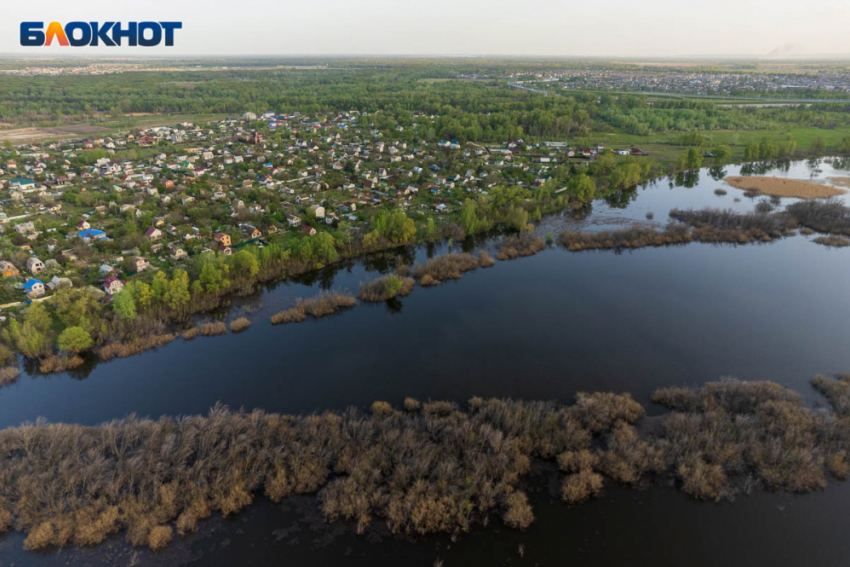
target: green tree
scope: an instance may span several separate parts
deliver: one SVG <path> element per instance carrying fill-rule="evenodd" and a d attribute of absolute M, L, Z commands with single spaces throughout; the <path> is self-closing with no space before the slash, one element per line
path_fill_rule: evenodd
<path fill-rule="evenodd" d="M 135 301 L 130 291 L 126 289 L 122 289 L 113 297 L 113 309 L 118 318 L 125 321 L 131 321 L 135 319 L 137 315 Z"/>
<path fill-rule="evenodd" d="M 188 306 L 191 296 L 189 289 L 189 280 L 188 273 L 184 270 L 175 270 L 172 278 L 169 282 L 168 287 L 167 300 L 169 308 L 176 312 L 182 312 Z"/>
<path fill-rule="evenodd" d="M 76 353 L 89 349 L 94 344 L 91 336 L 84 328 L 73 326 L 75 327 L 68 327 L 60 333 L 57 342 L 59 349 L 64 351 Z"/>
<path fill-rule="evenodd" d="M 811 153 L 815 155 L 821 155 L 825 154 L 827 149 L 827 145 L 826 140 L 822 137 L 818 137 L 813 140 L 811 147 Z"/>
<path fill-rule="evenodd" d="M 568 183 L 568 192 L 572 195 L 576 197 L 582 202 L 586 202 L 592 200 L 595 195 L 596 189 L 596 183 L 594 179 L 584 174 L 579 174 L 579 175 L 572 177 Z"/>

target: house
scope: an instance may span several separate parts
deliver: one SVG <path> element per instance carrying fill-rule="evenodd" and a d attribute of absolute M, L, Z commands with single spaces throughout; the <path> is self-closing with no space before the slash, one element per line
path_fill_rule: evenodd
<path fill-rule="evenodd" d="M 37 274 L 45 269 L 44 263 L 36 257 L 32 257 L 27 260 L 27 268 L 33 275 Z"/>
<path fill-rule="evenodd" d="M 317 233 L 316 229 L 308 225 L 302 225 L 301 228 L 302 233 L 307 236 L 313 236 Z"/>
<path fill-rule="evenodd" d="M 9 181 L 9 185 L 11 189 L 22 189 L 20 190 L 34 189 L 36 185 L 35 181 L 30 179 L 22 178 L 14 178 Z"/>
<path fill-rule="evenodd" d="M 289 214 L 287 218 L 287 221 L 290 227 L 296 227 L 301 226 L 301 219 L 297 216 Z"/>
<path fill-rule="evenodd" d="M 161 230 L 155 227 L 151 227 L 145 231 L 145 236 L 149 238 L 151 241 L 155 241 L 161 238 L 162 234 Z"/>
<path fill-rule="evenodd" d="M 308 210 L 316 219 L 321 219 L 325 217 L 325 208 L 320 205 L 311 205 Z"/>
<path fill-rule="evenodd" d="M 103 285 L 104 289 L 107 294 L 114 295 L 122 290 L 124 286 L 124 282 L 117 278 L 112 276 L 110 276 L 106 278 L 105 277 Z"/>
<path fill-rule="evenodd" d="M 172 253 L 171 256 L 172 259 L 177 261 L 186 259 L 188 256 L 187 252 L 181 248 L 175 248 Z"/>
<path fill-rule="evenodd" d="M 232 245 L 231 237 L 225 233 L 217 233 L 214 237 L 215 242 L 222 246 L 228 247 Z"/>
<path fill-rule="evenodd" d="M 77 224 L 77 229 L 81 231 L 90 229 L 91 227 L 90 223 L 86 220 L 80 220 Z"/>
<path fill-rule="evenodd" d="M 28 298 L 32 299 L 43 296 L 45 292 L 45 284 L 41 281 L 37 279 L 31 279 L 24 284 L 24 291 Z"/>
<path fill-rule="evenodd" d="M 90 243 L 99 240 L 106 240 L 107 238 L 106 234 L 102 231 L 97 229 L 89 229 L 78 232 L 78 237 L 85 243 Z"/>
<path fill-rule="evenodd" d="M 0 261 L 0 274 L 4 277 L 11 277 L 19 275 L 19 271 L 11 262 L 3 260 L 5 261 Z"/>
<path fill-rule="evenodd" d="M 73 284 L 70 278 L 64 277 L 53 276 L 50 282 L 46 284 L 49 289 L 53 290 L 73 287 Z"/>

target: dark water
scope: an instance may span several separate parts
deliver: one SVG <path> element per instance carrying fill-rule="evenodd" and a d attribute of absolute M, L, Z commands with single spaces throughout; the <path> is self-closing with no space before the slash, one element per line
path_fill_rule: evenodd
<path fill-rule="evenodd" d="M 770 379 L 792 387 L 817 402 L 808 382 L 812 375 L 850 371 L 850 250 L 826 249 L 801 236 L 769 244 L 738 247 L 699 244 L 618 254 L 609 251 L 574 254 L 553 247 L 532 258 L 502 263 L 433 289 L 421 289 L 392 305 L 359 306 L 334 317 L 272 328 L 267 317 L 290 306 L 295 297 L 315 295 L 322 285 L 355 291 L 360 282 L 375 276 L 361 262 L 310 285 L 287 283 L 245 304 L 254 325 L 243 334 L 176 342 L 139 356 L 98 365 L 82 380 L 68 375 L 21 377 L 17 384 L 0 390 L 0 427 L 45 417 L 49 420 L 93 424 L 134 412 L 145 415 L 204 413 L 219 400 L 235 408 L 298 412 L 367 404 L 379 398 L 398 405 L 405 396 L 463 401 L 474 395 L 570 401 L 578 390 L 628 391 L 645 404 L 654 388 L 678 384 L 698 384 L 728 375 L 749 379 Z M 212 520 L 206 534 L 193 537 L 157 556 L 128 550 L 120 536 L 107 548 L 36 555 L 20 553 L 20 535 L 0 538 L 0 565 L 139 564 L 262 565 L 285 563 L 295 565 L 433 564 L 438 557 L 448 565 L 610 565 L 628 562 L 662 565 L 847 565 L 850 542 L 839 530 L 850 520 L 848 485 L 831 485 L 824 493 L 802 496 L 756 494 L 722 505 L 698 503 L 665 487 L 635 492 L 608 486 L 605 498 L 573 509 L 552 499 L 548 484 L 551 474 L 531 480 L 537 523 L 525 534 L 503 528 L 500 519 L 457 540 L 432 536 L 415 544 L 385 535 L 356 536 L 344 526 L 329 528 L 302 511 L 316 508 L 312 501 L 278 507 L 264 501 L 232 521 Z M 748 211 L 755 203 L 727 185 L 728 195 L 718 198 L 712 191 L 723 184 L 703 171 L 691 188 L 660 182 L 617 200 L 595 204 L 593 213 L 579 225 L 592 228 L 644 219 L 649 210 L 662 222 L 671 207 L 731 206 Z M 798 178 L 838 176 L 829 166 L 800 163 L 776 174 Z M 556 231 L 577 223 L 558 217 L 546 219 L 540 231 Z M 428 250 L 414 251 L 422 259 Z"/>

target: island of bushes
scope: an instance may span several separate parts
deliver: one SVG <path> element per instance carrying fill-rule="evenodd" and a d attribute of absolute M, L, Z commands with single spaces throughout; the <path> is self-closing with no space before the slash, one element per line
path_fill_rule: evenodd
<path fill-rule="evenodd" d="M 396 534 L 462 533 L 497 516 L 508 526 L 524 530 L 536 519 L 523 486 L 533 460 L 554 461 L 562 472 L 561 495 L 565 503 L 578 504 L 602 493 L 607 482 L 631 486 L 671 482 L 690 496 L 703 500 L 731 499 L 736 492 L 758 488 L 796 492 L 824 489 L 830 477 L 844 480 L 850 473 L 850 374 L 833 379 L 819 376 L 811 381 L 830 406 L 816 410 L 803 404 L 801 395 L 772 382 L 748 382 L 726 379 L 696 388 L 667 388 L 655 392 L 652 400 L 670 410 L 660 418 L 644 419 L 645 409 L 627 394 L 579 393 L 574 404 L 474 398 L 462 406 L 448 401 L 422 402 L 408 398 L 400 409 L 379 400 L 366 412 L 353 407 L 342 412 L 292 416 L 257 411 L 236 413 L 217 405 L 206 416 L 142 419 L 134 416 L 95 426 L 38 423 L 0 430 L 0 530 L 12 529 L 27 533 L 25 549 L 97 544 L 122 530 L 131 544 L 160 550 L 175 537 L 196 531 L 199 522 L 216 512 L 231 517 L 261 494 L 277 503 L 290 494 L 317 494 L 322 513 L 329 522 L 346 521 L 361 534 L 380 521 Z"/>

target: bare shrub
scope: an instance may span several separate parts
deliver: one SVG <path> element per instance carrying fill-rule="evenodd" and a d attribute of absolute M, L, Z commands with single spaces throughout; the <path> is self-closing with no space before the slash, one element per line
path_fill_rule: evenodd
<path fill-rule="evenodd" d="M 524 492 L 519 491 L 511 493 L 507 497 L 505 503 L 506 510 L 503 519 L 506 525 L 513 528 L 522 529 L 528 528 L 535 519 L 532 509 Z"/>
<path fill-rule="evenodd" d="M 20 374 L 19 368 L 14 366 L 8 366 L 0 368 L 0 387 L 14 383 L 17 379 Z"/>
<path fill-rule="evenodd" d="M 558 243 L 571 251 L 576 251 L 602 249 L 633 249 L 647 247 L 654 247 L 690 243 L 693 239 L 687 227 L 670 223 L 662 232 L 638 224 L 628 228 L 610 231 L 589 232 L 565 231 L 558 238 Z"/>
<path fill-rule="evenodd" d="M 682 490 L 693 497 L 704 500 L 706 499 L 719 500 L 727 481 L 727 477 L 721 465 L 717 464 L 708 464 L 703 459 L 693 455 L 680 465 L 677 472 L 682 479 Z"/>
<path fill-rule="evenodd" d="M 306 314 L 303 308 L 297 306 L 290 309 L 274 314 L 271 318 L 272 325 L 301 322 L 306 319 Z"/>
<path fill-rule="evenodd" d="M 813 242 L 827 247 L 836 248 L 841 248 L 850 246 L 850 240 L 840 236 L 833 235 L 829 236 L 823 236 L 814 238 Z"/>
<path fill-rule="evenodd" d="M 631 423 L 637 422 L 644 416 L 645 410 L 640 404 L 632 399 L 630 394 L 617 394 L 605 392 L 587 393 L 577 393 L 575 409 L 584 426 L 593 432 L 600 432 L 608 430 L 615 422 L 622 420 Z"/>
<path fill-rule="evenodd" d="M 230 322 L 230 331 L 233 333 L 237 333 L 245 331 L 249 328 L 251 324 L 250 320 L 246 317 L 240 317 Z"/>
<path fill-rule="evenodd" d="M 850 236 L 850 208 L 843 205 L 840 201 L 832 200 L 808 200 L 790 204 L 786 208 L 786 212 L 798 221 L 801 225 L 822 233 Z"/>
<path fill-rule="evenodd" d="M 148 544 L 151 550 L 155 551 L 159 551 L 165 548 L 172 540 L 173 535 L 171 526 L 162 525 L 154 527 L 150 532 Z"/>
<path fill-rule="evenodd" d="M 601 493 L 604 483 L 603 476 L 588 469 L 583 469 L 576 473 L 567 475 L 562 485 L 562 499 L 566 502 L 572 504 L 579 504 Z"/>
<path fill-rule="evenodd" d="M 56 372 L 63 372 L 81 366 L 84 362 L 83 358 L 78 355 L 62 356 L 51 354 L 39 360 L 39 372 L 46 374 Z"/>
<path fill-rule="evenodd" d="M 308 299 L 299 301 L 298 304 L 306 313 L 316 318 L 320 318 L 334 313 L 344 308 L 353 307 L 356 303 L 356 299 L 351 295 L 340 292 L 322 292 L 318 296 Z"/>
<path fill-rule="evenodd" d="M 163 345 L 173 341 L 178 337 L 174 334 L 166 333 L 167 334 L 151 335 L 135 339 L 129 342 L 118 342 L 105 344 L 96 351 L 99 357 L 103 360 L 109 360 L 113 358 L 125 358 Z"/>
<path fill-rule="evenodd" d="M 495 260 L 489 255 L 487 251 L 481 250 L 478 257 L 479 266 L 483 268 L 491 267 L 495 265 Z"/>
<path fill-rule="evenodd" d="M 422 276 L 419 282 L 421 286 L 425 287 L 429 287 L 439 285 L 441 282 L 437 280 L 430 275 L 426 274 Z"/>
<path fill-rule="evenodd" d="M 393 408 L 388 402 L 382 401 L 375 401 L 371 406 L 371 413 L 376 416 L 386 416 L 391 415 L 395 412 Z"/>
<path fill-rule="evenodd" d="M 506 236 L 499 244 L 499 251 L 496 259 L 503 260 L 513 259 L 522 256 L 530 256 L 538 253 L 546 247 L 545 241 L 530 232 L 524 232 L 517 235 Z"/>
<path fill-rule="evenodd" d="M 558 455 L 557 462 L 559 469 L 564 472 L 573 473 L 585 470 L 591 470 L 597 466 L 599 462 L 599 456 L 587 450 L 583 449 L 579 451 L 566 451 Z"/>
<path fill-rule="evenodd" d="M 343 412 L 292 416 L 243 411 L 235 413 L 217 405 L 207 415 L 152 420 L 130 417 L 95 426 L 37 423 L 0 430 L 0 531 L 11 526 L 27 534 L 26 549 L 97 544 L 116 531 L 125 530 L 130 544 L 160 549 L 170 541 L 175 526 L 180 536 L 196 531 L 198 523 L 216 510 L 226 517 L 246 508 L 261 490 L 276 502 L 291 494 L 317 493 L 325 519 L 353 521 L 361 534 L 379 519 L 395 534 L 458 533 L 500 512 L 506 524 L 523 530 L 535 519 L 521 484 L 534 459 L 554 459 L 566 474 L 561 489 L 562 499 L 575 504 L 599 494 L 606 480 L 634 486 L 661 477 L 695 498 L 714 500 L 728 497 L 744 482 L 774 490 L 805 492 L 824 488 L 829 477 L 846 478 L 850 473 L 850 430 L 845 423 L 850 406 L 850 375 L 836 378 L 815 377 L 812 384 L 830 401 L 831 408 L 805 408 L 800 395 L 772 382 L 744 382 L 726 379 L 696 388 L 669 388 L 656 392 L 653 399 L 671 409 L 663 419 L 635 428 L 645 410 L 627 395 L 580 393 L 574 405 L 473 397 L 464 410 L 450 401 L 419 402 L 406 398 L 403 413 L 385 402 L 375 402 L 367 412 L 353 407 Z"/>
<path fill-rule="evenodd" d="M 323 292 L 315 297 L 307 299 L 299 299 L 294 307 L 288 310 L 277 313 L 271 317 L 272 324 L 282 324 L 300 322 L 304 321 L 308 314 L 316 318 L 320 318 L 334 313 L 344 308 L 353 307 L 356 303 L 356 299 L 352 296 L 348 294 L 340 292 Z"/>
<path fill-rule="evenodd" d="M 411 277 L 406 277 L 402 278 L 395 275 L 384 276 L 371 282 L 360 284 L 358 296 L 362 301 L 373 302 L 382 302 L 398 296 L 406 296 L 415 288 L 415 280 Z"/>
<path fill-rule="evenodd" d="M 463 271 L 464 272 L 473 270 L 479 266 L 478 260 L 473 256 L 467 253 L 450 253 L 430 259 L 424 264 L 418 264 L 414 266 L 413 271 L 414 276 L 421 281 L 426 276 L 430 276 L 429 284 L 421 284 L 424 285 L 435 285 L 441 281 L 456 279 L 461 279 Z"/>

